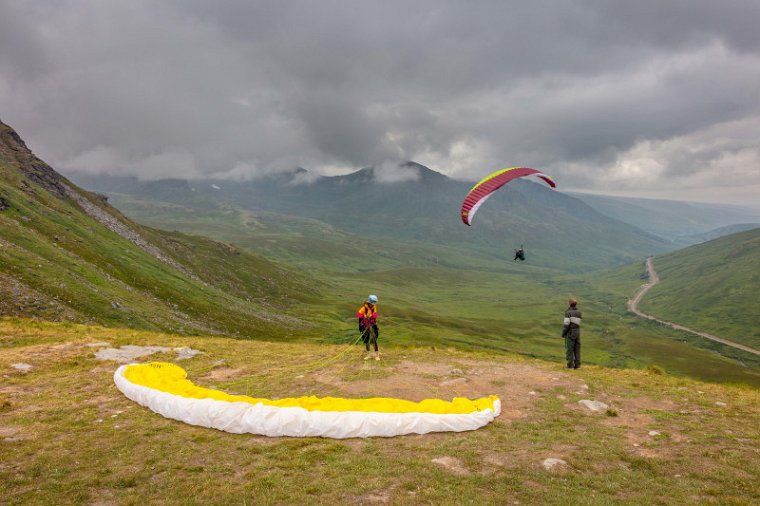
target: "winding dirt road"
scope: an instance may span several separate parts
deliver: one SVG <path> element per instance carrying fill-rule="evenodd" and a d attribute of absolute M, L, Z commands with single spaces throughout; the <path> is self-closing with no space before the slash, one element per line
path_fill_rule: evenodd
<path fill-rule="evenodd" d="M 633 298 L 628 300 L 628 310 L 641 317 L 652 320 L 677 330 L 685 331 L 713 341 L 715 341 L 752 354 L 760 355 L 760 350 L 755 349 L 729 340 L 705 333 L 696 331 L 675 323 L 657 318 L 642 312 L 638 309 L 638 305 L 642 298 L 653 286 L 659 282 L 659 278 L 654 268 L 652 258 L 650 257 L 646 259 L 646 264 L 649 278 L 649 282 L 643 285 Z"/>

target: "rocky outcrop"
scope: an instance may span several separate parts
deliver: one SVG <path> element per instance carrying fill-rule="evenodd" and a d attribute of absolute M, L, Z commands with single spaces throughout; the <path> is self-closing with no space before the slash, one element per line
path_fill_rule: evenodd
<path fill-rule="evenodd" d="M 17 167 L 27 180 L 40 186 L 61 199 L 66 198 L 65 179 L 47 164 L 34 155 L 14 129 L 0 121 L 0 161 L 5 161 Z"/>
<path fill-rule="evenodd" d="M 127 224 L 117 218 L 112 214 L 94 204 L 68 185 L 64 185 L 64 190 L 67 196 L 74 200 L 84 212 L 110 230 L 128 240 L 148 253 L 155 258 L 169 265 L 187 276 L 197 281 L 201 281 L 198 277 L 183 266 L 167 255 L 157 247 L 149 242 L 135 230 Z"/>
<path fill-rule="evenodd" d="M 83 195 L 84 192 L 78 189 L 46 163 L 36 157 L 13 128 L 0 121 L 0 161 L 5 162 L 18 169 L 28 183 L 32 183 L 46 190 L 58 198 L 73 200 L 84 212 L 107 228 L 133 243 L 157 259 L 171 266 L 186 276 L 199 281 L 198 277 L 166 254 L 160 249 L 146 240 L 139 232 L 117 217 L 115 213 L 108 212 L 107 197 L 100 195 L 94 195 L 100 203 L 100 207 Z M 0 212 L 10 205 L 0 197 Z"/>

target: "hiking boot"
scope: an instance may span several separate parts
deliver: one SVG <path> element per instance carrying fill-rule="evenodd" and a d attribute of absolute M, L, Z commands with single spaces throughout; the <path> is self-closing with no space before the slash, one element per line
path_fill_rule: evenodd
<path fill-rule="evenodd" d="M 378 352 L 376 352 L 374 356 L 374 359 L 377 361 L 381 360 L 380 359 L 380 353 Z"/>

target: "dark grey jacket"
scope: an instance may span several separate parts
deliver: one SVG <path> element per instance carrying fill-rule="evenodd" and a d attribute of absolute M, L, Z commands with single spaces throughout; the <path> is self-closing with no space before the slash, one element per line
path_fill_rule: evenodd
<path fill-rule="evenodd" d="M 580 338 L 580 328 L 582 317 L 581 311 L 571 306 L 565 313 L 563 324 L 562 337 L 568 337 L 574 339 Z"/>

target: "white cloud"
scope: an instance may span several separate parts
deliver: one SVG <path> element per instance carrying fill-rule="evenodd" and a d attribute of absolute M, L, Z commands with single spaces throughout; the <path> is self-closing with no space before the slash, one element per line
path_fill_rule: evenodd
<path fill-rule="evenodd" d="M 59 169 L 78 172 L 82 172 L 90 174 L 109 173 L 119 172 L 125 170 L 125 163 L 113 148 L 107 146 L 99 145 L 78 154 L 71 159 L 64 161 L 59 165 Z"/>
<path fill-rule="evenodd" d="M 386 161 L 378 166 L 374 167 L 374 181 L 383 184 L 391 184 L 412 181 L 416 181 L 420 179 L 420 172 L 415 166 L 402 165 L 397 162 Z"/>
<path fill-rule="evenodd" d="M 289 184 L 296 185 L 309 185 L 314 183 L 322 177 L 318 174 L 313 172 L 307 171 L 300 171 L 295 173 L 292 179 Z"/>

